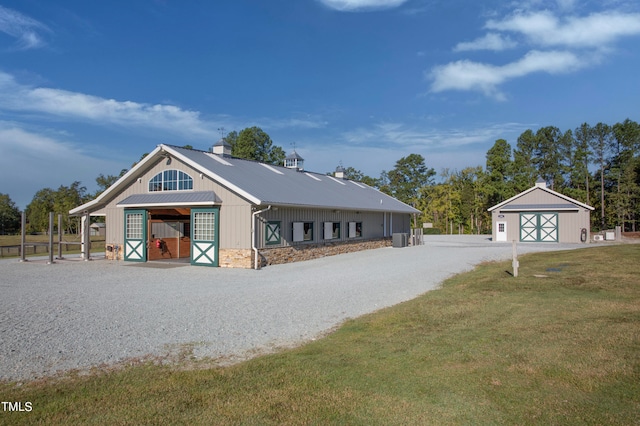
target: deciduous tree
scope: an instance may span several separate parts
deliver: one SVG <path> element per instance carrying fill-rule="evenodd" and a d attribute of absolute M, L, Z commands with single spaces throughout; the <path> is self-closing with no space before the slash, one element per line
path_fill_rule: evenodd
<path fill-rule="evenodd" d="M 420 193 L 420 189 L 429 184 L 433 184 L 433 178 L 437 173 L 431 168 L 426 167 L 424 157 L 418 154 L 410 154 L 408 157 L 404 157 L 397 161 L 394 168 L 388 172 L 383 172 L 382 180 L 387 180 L 381 185 L 381 190 L 385 191 L 399 200 L 409 204 L 416 203 Z"/>
<path fill-rule="evenodd" d="M 0 193 L 0 234 L 3 235 L 14 234 L 18 232 L 21 226 L 21 213 L 8 194 Z"/>
<path fill-rule="evenodd" d="M 232 155 L 239 158 L 243 158 L 276 165 L 282 165 L 286 156 L 284 150 L 279 146 L 275 146 L 268 134 L 258 127 L 252 127 L 250 128 L 245 128 L 236 135 L 232 131 L 225 139 L 232 147 Z"/>

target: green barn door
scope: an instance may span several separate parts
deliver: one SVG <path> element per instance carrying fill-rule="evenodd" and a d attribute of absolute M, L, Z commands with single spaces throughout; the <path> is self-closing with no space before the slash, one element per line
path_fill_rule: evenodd
<path fill-rule="evenodd" d="M 522 213 L 520 216 L 520 242 L 558 242 L 558 213 Z"/>
<path fill-rule="evenodd" d="M 191 208 L 191 227 L 192 231 L 191 244 L 191 265 L 214 266 L 218 266 L 219 262 L 218 258 L 219 218 L 219 208 L 215 207 L 211 208 Z"/>
<path fill-rule="evenodd" d="M 125 219 L 124 261 L 147 262 L 147 253 L 146 246 L 147 234 L 147 214 L 146 210 L 124 210 Z"/>

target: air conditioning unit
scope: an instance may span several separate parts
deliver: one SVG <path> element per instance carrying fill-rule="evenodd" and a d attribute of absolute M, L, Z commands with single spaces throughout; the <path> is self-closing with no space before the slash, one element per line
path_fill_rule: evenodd
<path fill-rule="evenodd" d="M 594 241 L 604 241 L 604 239 L 602 235 L 594 235 Z"/>

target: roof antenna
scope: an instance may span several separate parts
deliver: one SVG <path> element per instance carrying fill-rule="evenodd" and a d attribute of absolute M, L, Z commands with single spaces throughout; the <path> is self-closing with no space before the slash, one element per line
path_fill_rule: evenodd
<path fill-rule="evenodd" d="M 225 128 L 223 127 L 221 127 L 217 129 L 220 133 L 222 139 L 224 138 L 225 134 Z"/>

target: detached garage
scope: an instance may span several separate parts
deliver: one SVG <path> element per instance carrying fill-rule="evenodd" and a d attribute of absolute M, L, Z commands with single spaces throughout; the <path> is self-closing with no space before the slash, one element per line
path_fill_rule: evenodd
<path fill-rule="evenodd" d="M 584 243 L 589 241 L 590 225 L 590 214 L 594 208 L 578 201 L 547 188 L 544 180 L 538 180 L 535 186 L 511 198 L 488 209 L 492 216 L 492 231 L 493 241 L 502 242 L 512 241 L 527 242 L 573 243 Z"/>

